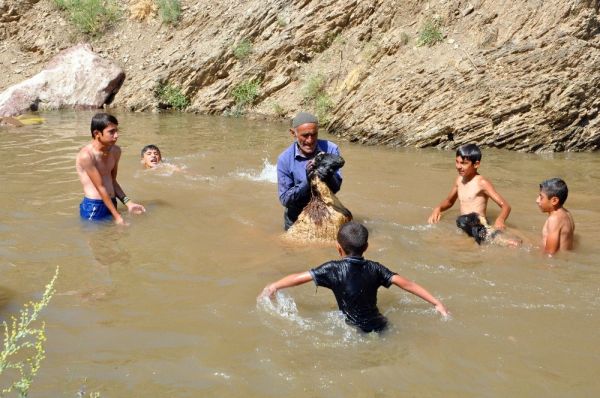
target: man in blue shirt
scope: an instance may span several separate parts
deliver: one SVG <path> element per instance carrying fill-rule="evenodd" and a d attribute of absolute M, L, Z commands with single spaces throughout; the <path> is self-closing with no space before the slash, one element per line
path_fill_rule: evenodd
<path fill-rule="evenodd" d="M 292 127 L 289 131 L 294 141 L 278 158 L 277 167 L 279 201 L 285 207 L 284 218 L 284 226 L 286 231 L 296 221 L 303 208 L 307 205 L 310 199 L 310 184 L 307 177 L 307 170 L 313 165 L 311 161 L 317 153 L 322 152 L 340 155 L 338 146 L 328 140 L 318 140 L 318 119 L 312 114 L 301 112 L 292 119 Z M 341 188 L 342 178 L 339 169 L 326 183 L 335 194 Z"/>

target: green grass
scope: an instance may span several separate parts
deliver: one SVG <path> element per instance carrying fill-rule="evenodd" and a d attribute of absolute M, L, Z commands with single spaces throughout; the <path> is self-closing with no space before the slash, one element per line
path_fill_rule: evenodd
<path fill-rule="evenodd" d="M 246 60 L 250 55 L 253 51 L 253 46 L 250 40 L 246 39 L 243 39 L 233 47 L 233 54 L 235 58 L 241 61 Z"/>
<path fill-rule="evenodd" d="M 121 11 L 115 0 L 53 0 L 56 7 L 68 13 L 70 21 L 83 33 L 93 36 L 98 36 L 105 31 L 108 27 L 116 22 L 121 17 Z"/>
<path fill-rule="evenodd" d="M 183 110 L 190 105 L 190 101 L 188 97 L 184 94 L 182 92 L 180 88 L 169 84 L 164 84 L 159 86 L 155 92 L 155 96 L 159 101 L 162 104 L 166 105 L 167 108 L 173 108 L 179 110 Z"/>
<path fill-rule="evenodd" d="M 168 25 L 175 25 L 178 23 L 182 13 L 180 0 L 157 0 L 159 10 L 159 14 L 161 18 L 162 22 Z"/>
<path fill-rule="evenodd" d="M 428 19 L 423 25 L 420 30 L 419 35 L 417 42 L 417 46 L 432 46 L 438 43 L 443 41 L 444 36 L 441 30 L 441 21 L 437 18 L 433 19 Z"/>

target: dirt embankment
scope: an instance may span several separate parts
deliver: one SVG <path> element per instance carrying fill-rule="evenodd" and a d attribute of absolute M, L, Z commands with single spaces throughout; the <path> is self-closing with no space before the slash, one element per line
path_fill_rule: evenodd
<path fill-rule="evenodd" d="M 284 0 L 182 1 L 183 10 L 178 26 L 163 25 L 157 16 L 141 22 L 128 19 L 130 5 L 139 1 L 122 2 L 123 16 L 110 30 L 96 40 L 83 37 L 50 0 L 0 0 L 0 91 L 40 71 L 46 61 L 58 51 L 83 41 L 89 41 L 97 52 L 118 62 L 128 76 L 113 105 L 135 111 L 152 111 L 160 106 L 154 92 L 166 84 L 178 87 L 192 102 L 187 111 L 218 114 L 235 109 L 234 89 L 244 83 L 261 81 L 257 96 L 252 98 L 252 113 L 288 117 L 301 109 L 317 107 L 328 119 L 329 132 L 366 144 L 451 148 L 467 142 L 522 151 L 572 151 L 597 150 L 600 146 L 600 34 L 599 3 L 595 0 L 436 1 L 400 0 Z M 444 39 L 433 46 L 419 45 L 427 21 L 436 23 Z M 243 57 L 239 55 L 240 43 L 252 50 Z"/>

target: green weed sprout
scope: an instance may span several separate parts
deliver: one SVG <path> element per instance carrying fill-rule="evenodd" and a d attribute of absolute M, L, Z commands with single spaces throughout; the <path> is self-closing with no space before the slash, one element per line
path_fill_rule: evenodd
<path fill-rule="evenodd" d="M 421 28 L 417 42 L 417 46 L 432 46 L 438 43 L 443 41 L 444 36 L 441 30 L 441 22 L 439 18 L 432 19 L 428 19 Z"/>
<path fill-rule="evenodd" d="M 182 13 L 180 0 L 158 0 L 159 13 L 161 17 L 162 22 L 168 25 L 176 25 L 180 18 Z"/>
<path fill-rule="evenodd" d="M 235 58 L 241 61 L 242 61 L 248 58 L 253 51 L 253 46 L 251 42 L 247 39 L 242 39 L 238 44 L 233 47 L 233 54 Z"/>
<path fill-rule="evenodd" d="M 110 25 L 117 21 L 120 16 L 120 10 L 115 0 L 54 0 L 54 3 L 58 9 L 68 13 L 70 21 L 82 32 L 91 36 L 99 36 Z"/>
<path fill-rule="evenodd" d="M 261 81 L 260 78 L 253 78 L 242 82 L 235 86 L 231 92 L 231 94 L 235 100 L 235 104 L 234 109 L 232 113 L 236 116 L 239 116 L 243 114 L 246 108 L 250 107 L 255 102 L 259 95 Z"/>
<path fill-rule="evenodd" d="M 326 90 L 326 79 L 322 74 L 318 74 L 309 77 L 307 80 L 303 89 L 303 101 L 304 103 L 312 106 L 321 124 L 327 124 L 330 119 L 329 111 L 333 108 L 334 103 L 330 96 Z"/>
<path fill-rule="evenodd" d="M 28 302 L 20 311 L 19 319 L 13 316 L 10 324 L 3 320 L 4 334 L 4 342 L 3 349 L 0 355 L 0 376 L 8 372 L 17 373 L 19 379 L 7 387 L 1 386 L 0 398 L 12 391 L 16 391 L 20 397 L 27 397 L 33 379 L 39 370 L 41 362 L 45 357 L 44 343 L 46 339 L 44 321 L 39 328 L 32 325 L 37 319 L 40 313 L 48 304 L 55 292 L 54 285 L 59 273 L 59 267 L 57 267 L 53 278 L 46 286 L 43 296 L 39 302 Z"/>
<path fill-rule="evenodd" d="M 181 89 L 175 86 L 168 84 L 164 84 L 159 86 L 155 93 L 155 96 L 160 102 L 168 107 L 174 108 L 178 110 L 183 110 L 190 105 L 190 100 L 186 95 L 182 93 Z"/>

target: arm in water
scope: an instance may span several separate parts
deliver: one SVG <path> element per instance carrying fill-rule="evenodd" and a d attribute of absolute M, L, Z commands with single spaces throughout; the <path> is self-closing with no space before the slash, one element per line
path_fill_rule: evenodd
<path fill-rule="evenodd" d="M 392 276 L 392 283 L 397 286 L 417 296 L 435 306 L 436 311 L 444 316 L 448 316 L 448 312 L 446 308 L 441 301 L 436 298 L 424 288 L 416 283 L 397 275 Z"/>
<path fill-rule="evenodd" d="M 291 274 L 277 281 L 266 286 L 263 290 L 259 296 L 259 298 L 268 297 L 272 297 L 277 291 L 281 289 L 300 285 L 308 282 L 312 280 L 312 275 L 308 271 L 306 272 Z"/>

